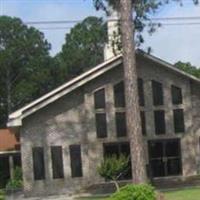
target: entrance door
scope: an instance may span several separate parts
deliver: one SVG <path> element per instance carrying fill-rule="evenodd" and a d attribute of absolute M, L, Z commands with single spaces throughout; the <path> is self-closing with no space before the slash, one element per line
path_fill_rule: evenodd
<path fill-rule="evenodd" d="M 149 141 L 149 161 L 151 172 L 153 177 L 161 177 L 179 175 L 182 173 L 181 154 L 180 144 L 180 140 L 178 139 L 170 139 L 168 140 L 155 140 Z"/>

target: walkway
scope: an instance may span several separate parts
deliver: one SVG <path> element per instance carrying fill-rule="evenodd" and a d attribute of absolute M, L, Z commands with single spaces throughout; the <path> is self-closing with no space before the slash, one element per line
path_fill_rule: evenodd
<path fill-rule="evenodd" d="M 66 196 L 66 195 L 53 196 L 43 197 L 38 197 L 32 198 L 34 197 L 30 198 L 25 198 L 23 194 L 19 193 L 17 194 L 11 195 L 6 197 L 6 200 L 73 200 L 76 198 Z"/>

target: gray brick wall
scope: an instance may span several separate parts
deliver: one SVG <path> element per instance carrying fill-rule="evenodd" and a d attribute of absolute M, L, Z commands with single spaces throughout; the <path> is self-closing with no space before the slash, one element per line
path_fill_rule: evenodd
<path fill-rule="evenodd" d="M 96 168 L 103 158 L 103 143 L 107 142 L 128 141 L 128 138 L 116 138 L 115 111 L 113 98 L 113 85 L 123 79 L 123 73 L 122 66 L 118 66 L 100 77 L 90 82 L 66 96 L 42 109 L 24 120 L 21 130 L 21 143 L 24 183 L 24 191 L 27 196 L 45 195 L 50 194 L 73 192 L 87 186 L 104 181 L 97 175 Z M 146 159 L 148 164 L 147 140 L 152 139 L 177 138 L 181 138 L 183 171 L 183 177 L 197 174 L 198 170 L 197 166 L 200 162 L 196 157 L 200 154 L 197 142 L 197 138 L 200 134 L 199 128 L 200 112 L 198 112 L 200 103 L 200 93 L 195 90 L 194 87 L 200 87 L 194 84 L 190 84 L 190 80 L 172 72 L 154 63 L 139 58 L 137 59 L 138 67 L 138 75 L 144 80 L 145 96 L 145 107 L 141 108 L 146 112 L 147 135 L 144 139 L 146 152 Z M 106 107 L 108 130 L 108 137 L 104 139 L 97 139 L 95 128 L 95 118 L 93 92 L 101 87 L 105 87 L 106 97 Z M 45 150 L 45 163 L 46 177 L 45 181 L 34 181 L 33 177 L 32 150 L 33 146 L 43 146 Z M 71 178 L 70 160 L 69 153 L 69 144 L 81 144 L 83 167 L 83 178 Z M 52 179 L 52 170 L 50 154 L 50 146 L 59 145 L 63 147 L 64 179 L 56 180 Z M 155 135 L 153 111 L 158 108 L 166 110 L 166 126 L 167 134 L 160 136 Z M 185 122 L 186 130 L 184 134 L 175 135 L 173 125 L 173 108 L 183 108 L 185 112 Z M 157 108 L 154 107 L 152 101 L 152 95 L 151 80 L 156 80 L 163 83 L 164 91 L 164 105 Z M 172 84 L 182 88 L 183 96 L 183 104 L 178 106 L 172 105 L 170 88 Z"/>

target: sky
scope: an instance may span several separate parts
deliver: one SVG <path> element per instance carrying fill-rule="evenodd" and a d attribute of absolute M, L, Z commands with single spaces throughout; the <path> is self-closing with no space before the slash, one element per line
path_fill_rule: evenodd
<path fill-rule="evenodd" d="M 146 32 L 144 32 L 145 43 L 142 46 L 145 50 L 148 46 L 152 48 L 152 54 L 172 64 L 180 60 L 184 62 L 191 62 L 192 64 L 200 67 L 200 19 L 197 21 L 178 21 L 179 23 L 192 22 L 199 22 L 199 24 L 187 25 L 164 25 L 166 22 L 167 24 L 176 23 L 173 21 L 164 21 L 162 26 L 151 36 Z M 73 20 L 77 21 L 82 20 L 88 16 L 92 16 L 105 17 L 105 14 L 101 11 L 96 11 L 91 0 L 0 0 L 0 15 L 6 15 L 21 18 L 24 22 L 37 21 L 48 21 Z M 176 3 L 172 3 L 163 7 L 156 12 L 153 17 L 160 17 L 164 18 L 171 17 L 200 17 L 200 5 L 196 6 L 193 5 L 192 0 L 183 0 L 183 7 Z M 44 32 L 46 39 L 52 44 L 51 55 L 54 55 L 60 51 L 65 40 L 66 33 L 70 31 L 70 28 L 76 24 L 52 25 L 48 25 L 36 25 L 34 26 Z M 53 27 L 64 27 L 64 29 L 48 29 Z"/>

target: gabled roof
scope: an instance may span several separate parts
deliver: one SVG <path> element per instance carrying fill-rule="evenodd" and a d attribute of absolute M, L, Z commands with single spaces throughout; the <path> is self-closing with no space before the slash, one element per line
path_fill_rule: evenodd
<path fill-rule="evenodd" d="M 122 63 L 122 57 L 123 56 L 119 55 L 115 57 L 106 61 L 99 65 L 89 70 L 75 78 L 71 80 L 57 88 L 38 99 L 29 104 L 14 112 L 9 115 L 9 119 L 7 125 L 8 127 L 12 127 L 21 126 L 22 124 L 22 119 L 28 116 L 42 108 L 49 104 L 53 102 L 70 92 L 83 85 L 89 81 L 96 78 L 97 77 L 116 66 L 117 66 Z"/>
<path fill-rule="evenodd" d="M 79 87 L 94 79 L 108 71 L 113 68 L 117 66 L 123 62 L 122 55 L 119 55 L 102 63 L 73 79 L 64 84 L 52 91 L 41 97 L 29 104 L 9 115 L 9 120 L 7 124 L 8 127 L 12 127 L 21 126 L 22 124 L 22 119 L 25 118 L 30 115 L 51 103 L 55 101 Z M 148 54 L 140 50 L 137 50 L 137 54 L 149 60 L 157 63 L 164 67 L 177 73 L 196 82 L 200 83 L 200 79 L 197 78 L 187 73 L 176 68 L 172 65 L 154 56 Z"/>

